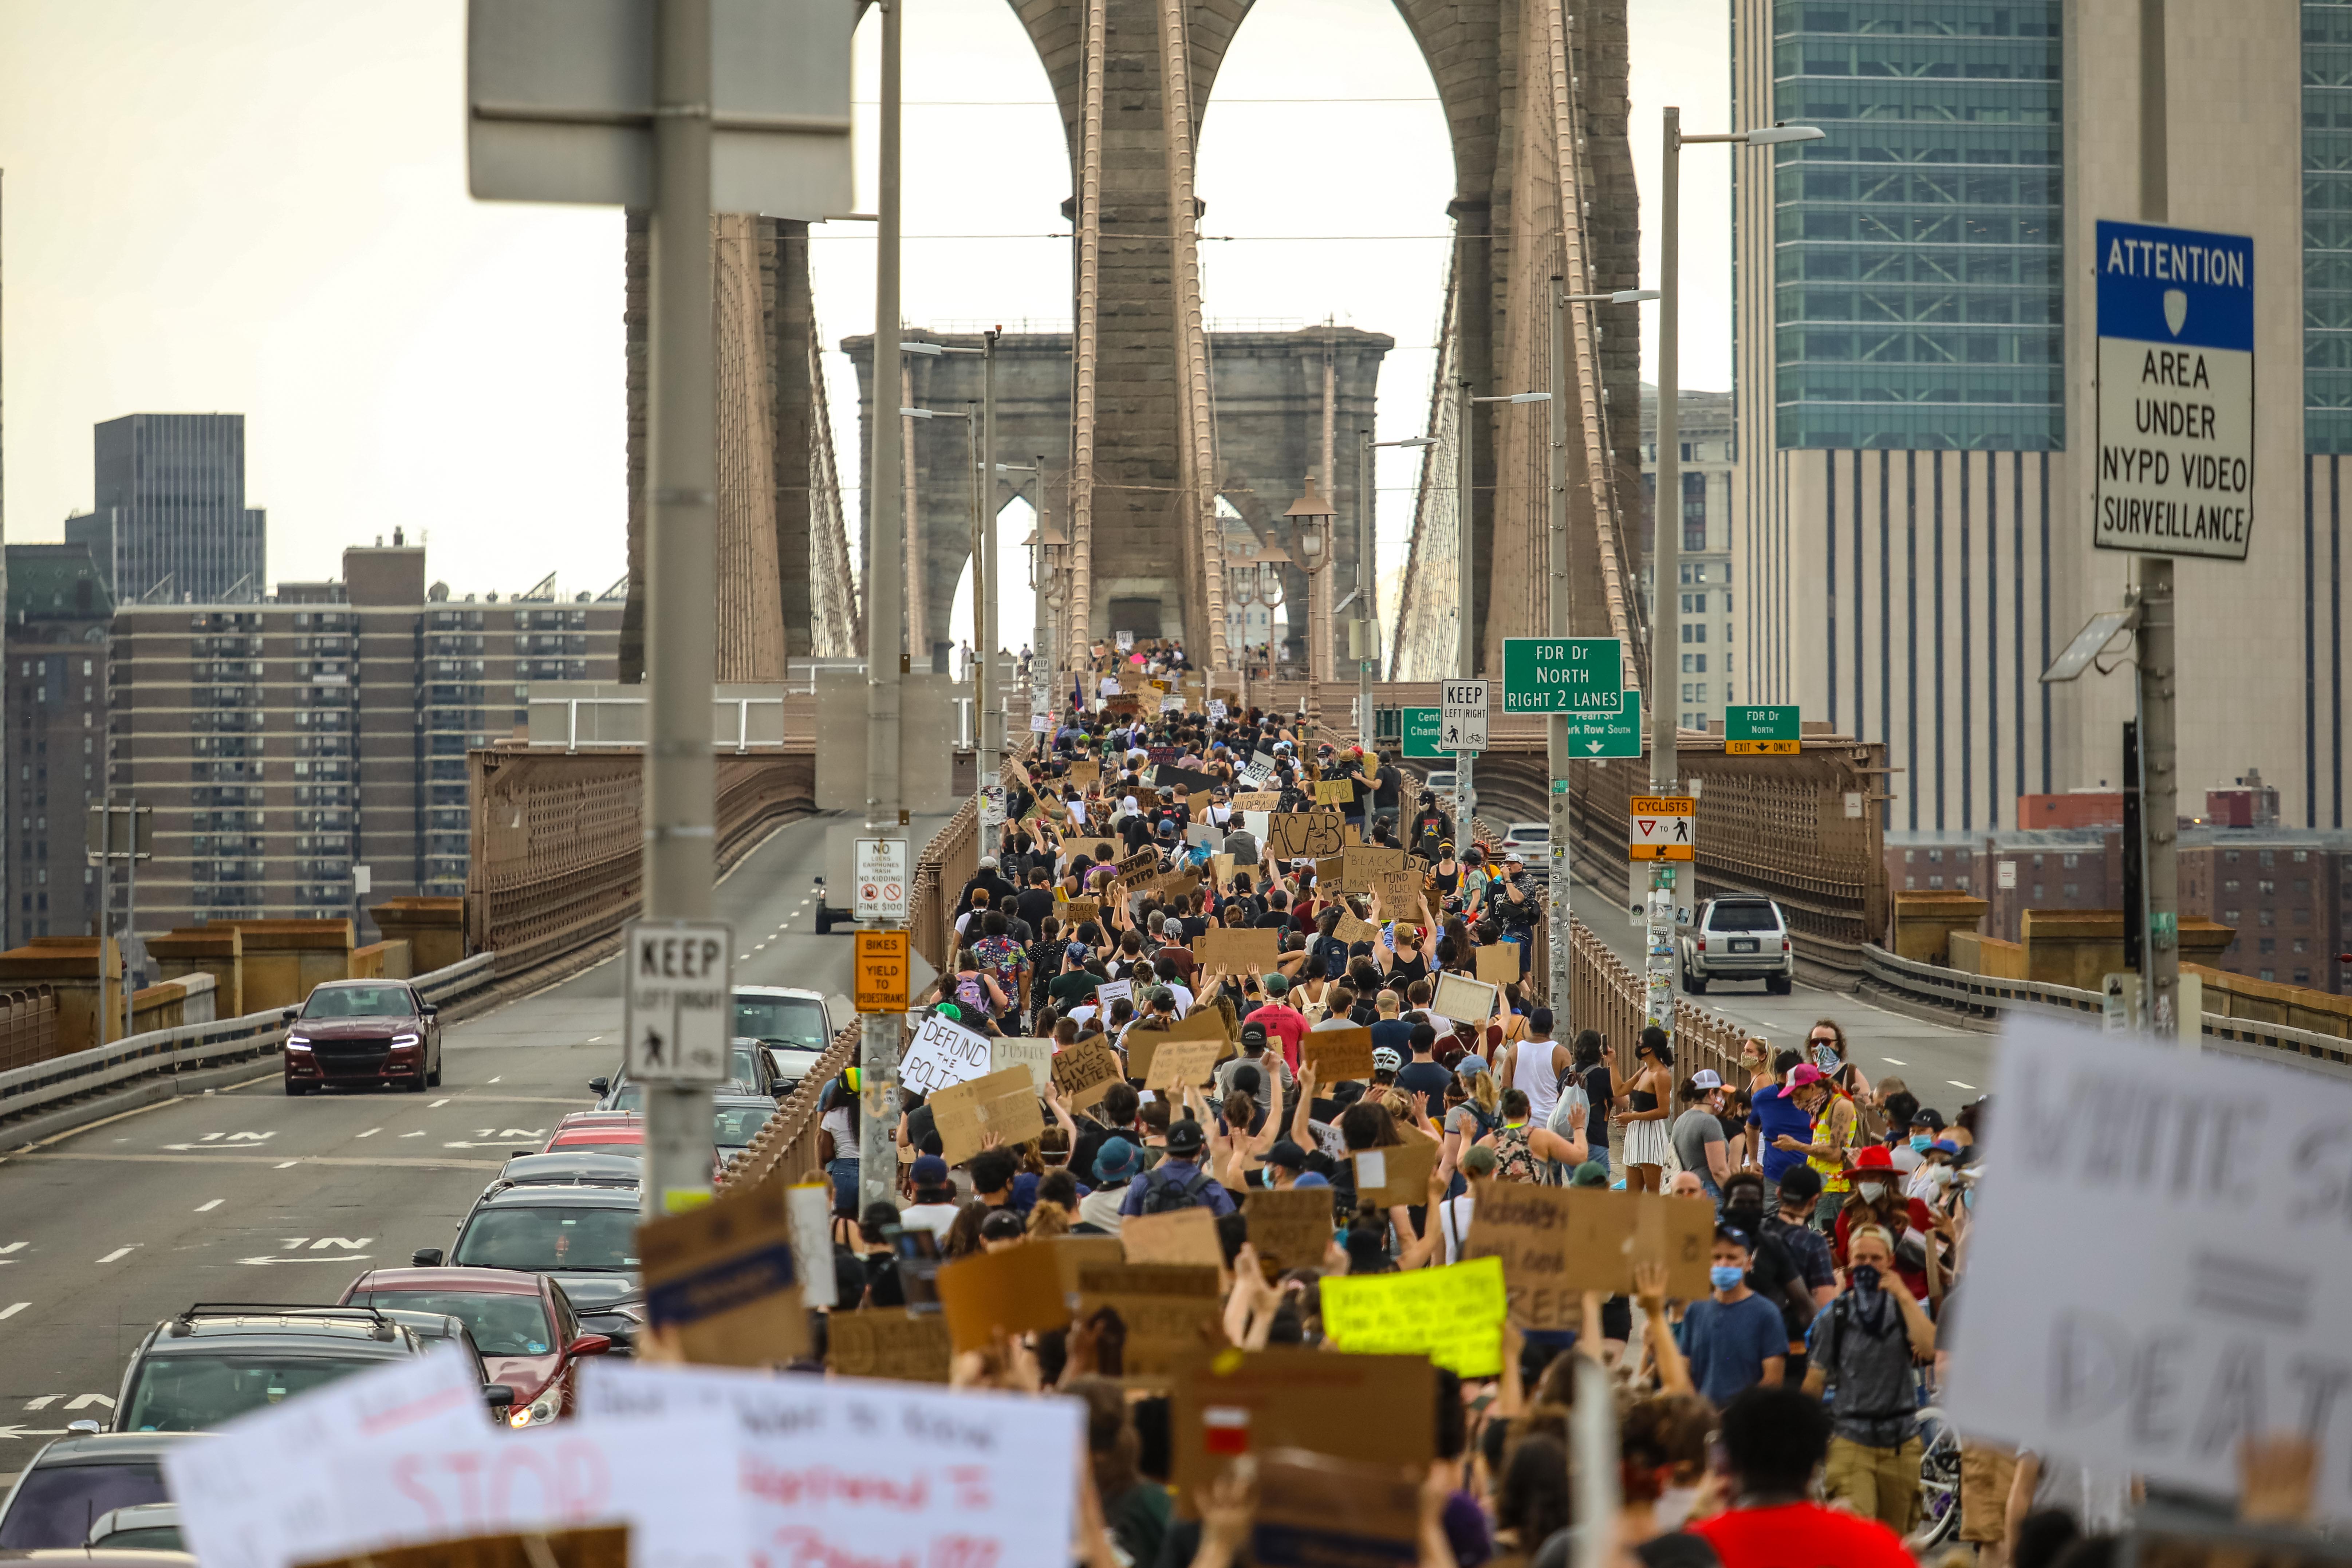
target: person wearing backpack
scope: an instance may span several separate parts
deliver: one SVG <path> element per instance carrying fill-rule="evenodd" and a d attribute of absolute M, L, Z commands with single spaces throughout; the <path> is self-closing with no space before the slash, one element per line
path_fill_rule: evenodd
<path fill-rule="evenodd" d="M 1200 1122 L 1189 1116 L 1171 1123 L 1166 1137 L 1166 1157 L 1159 1165 L 1133 1178 L 1120 1209 L 1121 1218 L 1168 1213 L 1200 1206 L 1221 1217 L 1235 1211 L 1234 1198 L 1202 1162 L 1206 1137 Z"/>

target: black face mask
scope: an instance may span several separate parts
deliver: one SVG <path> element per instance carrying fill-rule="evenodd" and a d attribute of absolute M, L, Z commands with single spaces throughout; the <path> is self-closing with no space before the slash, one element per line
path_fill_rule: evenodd
<path fill-rule="evenodd" d="M 1854 1289 L 1866 1295 L 1875 1292 L 1880 1289 L 1882 1278 L 1881 1272 L 1875 1266 L 1857 1265 L 1851 1269 L 1850 1279 Z"/>

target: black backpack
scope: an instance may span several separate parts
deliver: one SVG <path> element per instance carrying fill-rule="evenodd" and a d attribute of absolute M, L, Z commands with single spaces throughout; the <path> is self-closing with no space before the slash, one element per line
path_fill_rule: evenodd
<path fill-rule="evenodd" d="M 1202 1206 L 1202 1194 L 1211 1183 L 1211 1173 L 1204 1168 L 1199 1169 L 1189 1178 L 1180 1180 L 1164 1165 L 1149 1174 L 1140 1205 L 1143 1215 L 1157 1215 Z"/>

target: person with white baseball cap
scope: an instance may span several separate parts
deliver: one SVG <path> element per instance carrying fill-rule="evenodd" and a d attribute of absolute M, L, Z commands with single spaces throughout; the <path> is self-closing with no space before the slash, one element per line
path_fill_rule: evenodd
<path fill-rule="evenodd" d="M 1719 1075 L 1709 1068 L 1693 1073 L 1679 1088 L 1677 1097 L 1685 1108 L 1673 1124 L 1670 1137 L 1681 1169 L 1697 1176 L 1709 1200 L 1720 1204 L 1723 1182 L 1731 1171 L 1728 1149 L 1719 1117 L 1723 1088 Z"/>

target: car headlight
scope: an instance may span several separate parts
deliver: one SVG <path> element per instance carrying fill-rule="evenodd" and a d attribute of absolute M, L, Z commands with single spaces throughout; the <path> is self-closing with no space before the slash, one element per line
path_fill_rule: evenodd
<path fill-rule="evenodd" d="M 289 1035 L 285 1042 L 285 1048 L 290 1051 L 308 1051 L 310 1047 L 310 1042 L 307 1037 Z"/>
<path fill-rule="evenodd" d="M 421 1043 L 421 1036 L 415 1033 L 401 1033 L 391 1037 L 391 1044 L 394 1047 L 412 1047 Z"/>
<path fill-rule="evenodd" d="M 518 1429 L 551 1423 L 557 1416 L 557 1405 L 552 1398 L 541 1397 L 527 1406 L 514 1408 L 508 1418 L 509 1426 Z"/>

